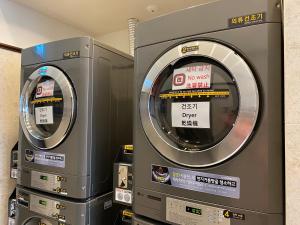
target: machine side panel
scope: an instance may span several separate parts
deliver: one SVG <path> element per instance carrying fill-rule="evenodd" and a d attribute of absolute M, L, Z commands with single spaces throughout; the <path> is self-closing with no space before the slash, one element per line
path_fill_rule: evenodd
<path fill-rule="evenodd" d="M 95 51 L 93 69 L 93 101 L 92 128 L 93 132 L 92 141 L 92 177 L 94 177 L 92 183 L 92 189 L 94 194 L 100 194 L 95 192 L 101 186 L 101 190 L 104 192 L 112 190 L 112 176 L 113 162 L 118 152 L 120 145 L 128 144 L 132 144 L 132 124 L 132 90 L 133 68 L 133 60 L 126 58 L 108 50 L 95 45 Z"/>

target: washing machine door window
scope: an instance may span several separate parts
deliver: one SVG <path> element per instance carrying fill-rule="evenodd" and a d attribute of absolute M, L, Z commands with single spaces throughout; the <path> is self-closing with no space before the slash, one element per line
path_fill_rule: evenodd
<path fill-rule="evenodd" d="M 170 50 L 157 60 L 148 73 L 143 84 L 140 101 L 140 112 L 142 124 L 146 134 L 153 146 L 164 156 L 172 161 L 185 166 L 194 167 L 206 167 L 220 163 L 236 154 L 246 142 L 252 133 L 258 116 L 259 102 L 258 90 L 254 76 L 250 68 L 240 55 L 229 48 L 216 42 L 204 41 L 185 43 Z"/>
<path fill-rule="evenodd" d="M 51 66 L 43 66 L 32 73 L 26 82 L 21 95 L 20 106 L 21 111 L 20 116 L 21 125 L 24 133 L 28 140 L 35 146 L 40 149 L 50 149 L 55 147 L 61 143 L 69 132 L 74 121 L 75 113 L 75 96 L 72 85 L 64 73 L 58 68 Z"/>
<path fill-rule="evenodd" d="M 35 218 L 32 218 L 26 221 L 23 225 L 55 225 L 53 224 L 47 220 L 46 219 L 34 217 Z"/>

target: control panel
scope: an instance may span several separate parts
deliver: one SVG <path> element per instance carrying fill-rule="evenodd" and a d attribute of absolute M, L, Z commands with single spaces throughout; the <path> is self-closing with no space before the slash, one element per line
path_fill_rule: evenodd
<path fill-rule="evenodd" d="M 66 208 L 66 207 L 59 202 L 38 196 L 32 195 L 30 195 L 30 210 L 37 213 L 56 219 L 62 222 L 65 222 L 66 220 L 65 216 L 60 213 L 62 213 L 61 211 Z"/>
<path fill-rule="evenodd" d="M 189 224 L 190 225 L 218 225 L 216 224 L 223 225 L 230 225 L 230 219 L 224 218 L 224 209 L 209 206 L 200 204 L 167 197 L 166 200 L 166 219 L 167 221 L 181 225 Z"/>
<path fill-rule="evenodd" d="M 64 188 L 62 188 L 62 183 L 65 182 L 66 182 L 66 178 L 62 176 L 46 173 L 44 173 L 36 171 L 32 171 L 31 174 L 31 186 L 39 189 L 57 193 L 62 195 L 66 195 L 68 194 L 66 189 Z"/>

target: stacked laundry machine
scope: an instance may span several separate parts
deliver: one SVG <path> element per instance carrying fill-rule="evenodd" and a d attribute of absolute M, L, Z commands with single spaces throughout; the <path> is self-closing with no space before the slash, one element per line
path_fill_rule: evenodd
<path fill-rule="evenodd" d="M 112 203 L 113 162 L 120 146 L 132 142 L 132 132 L 122 132 L 132 127 L 132 91 L 133 61 L 132 57 L 110 48 L 88 37 L 82 37 L 63 40 L 39 45 L 23 50 L 22 57 L 20 110 L 19 160 L 17 198 L 17 225 L 86 225 L 107 225 L 114 224 L 117 212 Z"/>
<path fill-rule="evenodd" d="M 134 208 L 136 225 L 165 224 L 196 225 L 284 225 L 284 194 L 283 107 L 283 81 L 281 3 L 279 0 L 220 0 L 214 2 L 183 10 L 142 23 L 137 26 L 135 53 L 136 61 L 135 69 L 134 118 Z"/>

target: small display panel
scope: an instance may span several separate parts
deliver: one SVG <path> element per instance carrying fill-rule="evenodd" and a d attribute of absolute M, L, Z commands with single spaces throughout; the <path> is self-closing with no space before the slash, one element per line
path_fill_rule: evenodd
<path fill-rule="evenodd" d="M 41 174 L 40 179 L 43 180 L 47 181 L 48 179 L 48 177 L 43 175 L 42 176 Z"/>
<path fill-rule="evenodd" d="M 186 206 L 186 212 L 198 215 L 202 215 L 202 210 L 198 208 L 197 208 Z"/>
<path fill-rule="evenodd" d="M 41 200 L 39 200 L 39 204 L 45 206 L 47 206 L 47 201 Z"/>

